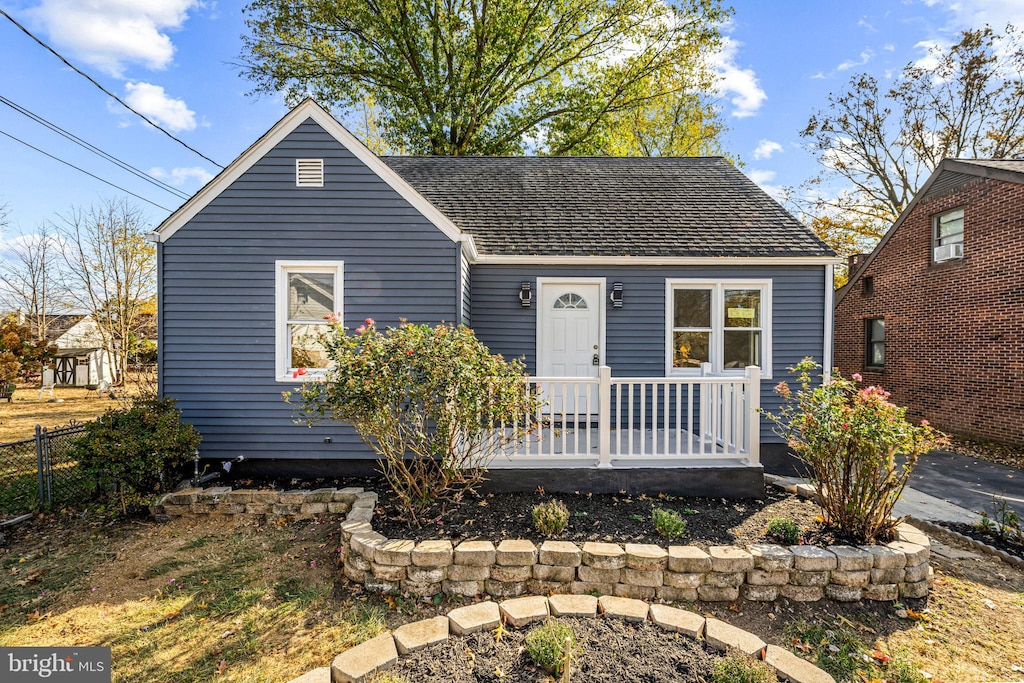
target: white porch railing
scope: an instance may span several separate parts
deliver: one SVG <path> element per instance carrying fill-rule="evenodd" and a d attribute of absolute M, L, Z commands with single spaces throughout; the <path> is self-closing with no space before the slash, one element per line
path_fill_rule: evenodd
<path fill-rule="evenodd" d="M 545 398 L 544 406 L 527 419 L 534 428 L 529 437 L 490 462 L 490 468 L 517 467 L 631 467 L 721 463 L 727 460 L 759 464 L 760 370 L 755 366 L 746 367 L 744 376 L 714 376 L 655 378 L 612 378 L 610 367 L 602 366 L 598 378 L 530 377 L 526 381 Z"/>

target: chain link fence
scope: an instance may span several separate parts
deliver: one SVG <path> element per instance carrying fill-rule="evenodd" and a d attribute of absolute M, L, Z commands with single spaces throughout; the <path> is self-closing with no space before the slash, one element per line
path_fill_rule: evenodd
<path fill-rule="evenodd" d="M 0 444 L 0 516 L 10 516 L 53 505 L 59 506 L 84 501 L 96 493 L 96 483 L 88 477 L 69 454 L 71 445 L 86 432 L 85 424 L 71 424 L 66 426 L 49 429 L 37 425 L 34 438 L 4 444 Z"/>

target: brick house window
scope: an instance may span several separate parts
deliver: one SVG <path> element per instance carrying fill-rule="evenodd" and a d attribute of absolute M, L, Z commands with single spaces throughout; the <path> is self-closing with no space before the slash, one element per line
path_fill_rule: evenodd
<path fill-rule="evenodd" d="M 963 258 L 964 224 L 964 210 L 962 207 L 933 216 L 933 261 L 936 263 Z"/>
<path fill-rule="evenodd" d="M 863 295 L 868 296 L 873 295 L 874 291 L 873 284 L 873 276 L 865 276 L 862 280 L 862 289 Z"/>
<path fill-rule="evenodd" d="M 865 349 L 866 353 L 865 358 L 865 367 L 870 368 L 880 369 L 884 366 L 885 356 L 885 321 L 881 318 L 865 319 L 865 338 L 866 342 Z"/>

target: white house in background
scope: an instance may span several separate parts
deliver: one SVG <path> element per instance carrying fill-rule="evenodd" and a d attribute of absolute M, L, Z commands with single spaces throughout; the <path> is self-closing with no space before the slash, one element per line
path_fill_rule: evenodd
<path fill-rule="evenodd" d="M 116 356 L 106 349 L 99 327 L 95 320 L 89 315 L 75 315 L 73 316 L 54 316 L 63 320 L 51 322 L 52 340 L 57 347 L 56 357 L 43 371 L 43 386 L 77 386 L 93 388 L 103 381 L 113 383 L 116 377 Z"/>

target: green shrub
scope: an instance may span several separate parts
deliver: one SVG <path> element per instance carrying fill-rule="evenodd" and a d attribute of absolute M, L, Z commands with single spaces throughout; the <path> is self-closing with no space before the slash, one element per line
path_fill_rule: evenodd
<path fill-rule="evenodd" d="M 687 523 L 678 512 L 670 509 L 665 509 L 656 507 L 652 509 L 652 517 L 655 530 L 663 537 L 670 540 L 676 539 L 681 537 L 686 534 Z"/>
<path fill-rule="evenodd" d="M 562 674 L 566 662 L 580 650 L 571 627 L 566 624 L 556 621 L 548 621 L 543 625 L 533 629 L 527 635 L 525 639 L 526 651 L 537 665 L 543 669 L 557 676 Z"/>
<path fill-rule="evenodd" d="M 889 402 L 889 393 L 876 386 L 858 387 L 861 377 L 855 373 L 849 381 L 836 372 L 812 388 L 811 371 L 821 367 L 807 357 L 790 371 L 797 372 L 800 388 L 795 394 L 786 382 L 780 382 L 775 389 L 785 402 L 778 415 L 766 414 L 776 425 L 776 431 L 786 439 L 789 447 L 806 465 L 809 477 L 816 485 L 826 524 L 864 543 L 891 539 L 900 520 L 892 517 L 892 508 L 899 498 L 920 455 L 946 444 L 947 438 L 924 421 L 918 427 L 906 421 L 906 410 Z M 904 464 L 897 465 L 897 455 L 904 455 Z"/>
<path fill-rule="evenodd" d="M 767 526 L 766 535 L 767 539 L 775 543 L 785 545 L 797 545 L 802 543 L 803 539 L 801 533 L 801 529 L 797 523 L 789 519 L 779 517 L 775 517 L 770 519 Z"/>
<path fill-rule="evenodd" d="M 567 508 L 561 500 L 553 500 L 548 502 L 541 503 L 534 507 L 532 513 L 533 522 L 536 529 L 541 533 L 549 536 L 561 532 L 566 526 L 570 516 Z"/>
<path fill-rule="evenodd" d="M 95 479 L 103 491 L 115 494 L 124 513 L 130 505 L 145 503 L 148 497 L 169 487 L 173 482 L 170 474 L 191 458 L 201 439 L 197 430 L 191 425 L 180 421 L 180 414 L 172 398 L 138 400 L 128 409 L 110 409 L 94 422 L 86 424 L 86 433 L 71 446 L 70 455 L 77 460 L 86 473 Z"/>
<path fill-rule="evenodd" d="M 776 683 L 777 679 L 774 671 L 764 663 L 739 653 L 731 652 L 729 654 L 716 660 L 712 668 L 713 683 Z"/>
<path fill-rule="evenodd" d="M 372 319 L 349 335 L 338 320 L 330 318 L 328 331 L 318 338 L 331 364 L 324 382 L 306 382 L 298 391 L 301 402 L 299 413 L 307 423 L 327 419 L 351 424 L 364 442 L 379 455 L 381 471 L 415 523 L 434 502 L 446 502 L 474 490 L 483 479 L 487 463 L 532 430 L 530 419 L 543 401 L 526 386 L 523 363 L 491 354 L 466 326 L 404 324 L 379 333 Z M 307 379 L 316 375 L 299 368 L 294 377 Z"/>

